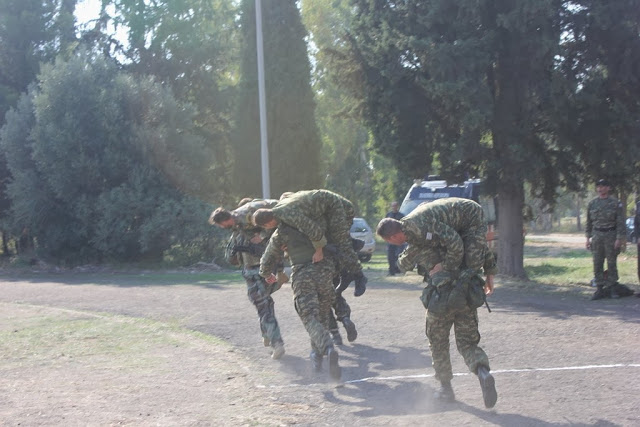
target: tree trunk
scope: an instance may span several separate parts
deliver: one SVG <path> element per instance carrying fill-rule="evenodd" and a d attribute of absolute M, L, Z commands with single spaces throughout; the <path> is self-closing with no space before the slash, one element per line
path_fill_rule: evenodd
<path fill-rule="evenodd" d="M 581 220 L 582 199 L 582 198 L 578 193 L 576 196 L 576 217 L 577 231 L 582 231 Z"/>
<path fill-rule="evenodd" d="M 498 221 L 498 249 L 498 266 L 500 274 L 525 279 L 527 278 L 523 263 L 524 249 L 523 220 L 522 214 L 524 202 L 524 186 L 511 183 L 504 184 L 498 193 L 498 206 L 499 210 Z"/>

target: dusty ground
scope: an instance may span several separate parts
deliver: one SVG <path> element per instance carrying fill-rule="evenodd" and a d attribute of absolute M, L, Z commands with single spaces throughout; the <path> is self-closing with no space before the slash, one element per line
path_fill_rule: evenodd
<path fill-rule="evenodd" d="M 259 337 L 256 312 L 246 299 L 244 284 L 199 282 L 185 278 L 183 285 L 160 285 L 143 276 L 93 274 L 12 276 L 5 272 L 0 280 L 0 333 L 20 334 L 45 321 L 60 325 L 39 338 L 38 351 L 28 355 L 7 347 L 0 361 L 0 425 L 24 425 L 367 425 L 633 426 L 640 426 L 640 297 L 589 302 L 590 288 L 564 290 L 499 279 L 496 294 L 490 298 L 492 313 L 480 309 L 481 345 L 490 357 L 499 395 L 495 409 L 485 410 L 476 377 L 469 374 L 452 344 L 457 403 L 442 405 L 430 400 L 436 386 L 424 332 L 424 311 L 418 298 L 422 287 L 419 276 L 387 277 L 380 271 L 369 271 L 370 285 L 362 297 L 347 296 L 359 334 L 357 341 L 339 348 L 344 382 L 335 385 L 324 375 L 311 374 L 308 364 L 309 340 L 293 308 L 291 290 L 286 286 L 275 294 L 276 310 L 288 353 L 279 361 L 271 360 Z M 81 337 L 64 331 L 79 322 L 88 322 Z M 114 332 L 112 342 L 90 332 L 93 327 Z"/>

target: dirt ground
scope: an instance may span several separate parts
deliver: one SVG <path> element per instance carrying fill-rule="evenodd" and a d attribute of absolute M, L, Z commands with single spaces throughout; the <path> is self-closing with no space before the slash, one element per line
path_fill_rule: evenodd
<path fill-rule="evenodd" d="M 339 347 L 343 378 L 339 385 L 330 381 L 327 372 L 316 374 L 309 371 L 309 339 L 293 307 L 291 290 L 287 285 L 274 295 L 277 316 L 285 342 L 286 354 L 280 361 L 271 360 L 260 338 L 255 308 L 247 301 L 244 284 L 189 280 L 177 285 L 158 284 L 144 275 L 40 274 L 19 277 L 3 271 L 0 281 L 0 333 L 18 335 L 44 322 L 52 322 L 51 332 L 39 337 L 39 350 L 29 355 L 5 346 L 0 359 L 0 424 L 9 426 L 102 425 L 168 426 L 181 425 L 392 425 L 607 426 L 640 426 L 640 298 L 589 301 L 590 288 L 559 289 L 498 278 L 496 292 L 490 299 L 492 313 L 480 308 L 481 345 L 490 357 L 499 397 L 496 408 L 485 410 L 476 376 L 469 374 L 452 342 L 456 403 L 439 405 L 431 397 L 436 385 L 424 331 L 424 310 L 419 300 L 422 285 L 419 276 L 386 277 L 383 271 L 369 271 L 368 291 L 359 299 L 346 292 L 359 333 L 357 340 Z M 90 328 L 95 326 L 97 331 L 109 330 L 118 338 L 108 342 Z M 64 331 L 80 323 L 88 325 L 81 336 Z"/>

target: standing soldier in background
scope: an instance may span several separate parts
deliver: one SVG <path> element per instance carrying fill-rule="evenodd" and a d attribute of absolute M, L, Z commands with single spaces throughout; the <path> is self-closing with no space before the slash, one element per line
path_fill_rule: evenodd
<path fill-rule="evenodd" d="M 614 197 L 610 195 L 611 186 L 608 180 L 601 179 L 596 182 L 596 189 L 598 196 L 590 201 L 587 208 L 586 233 L 586 248 L 592 251 L 595 282 L 597 289 L 591 299 L 596 300 L 609 296 L 613 298 L 618 297 L 614 285 L 618 282 L 617 257 L 625 238 L 626 230 L 622 204 Z M 604 268 L 604 261 L 606 257 L 607 263 L 607 274 L 605 279 Z"/>
<path fill-rule="evenodd" d="M 228 262 L 233 265 L 238 265 L 242 267 L 242 275 L 246 282 L 248 298 L 257 309 L 264 346 L 272 346 L 272 359 L 280 359 L 285 353 L 284 345 L 275 315 L 274 304 L 271 294 L 281 287 L 287 280 L 286 276 L 282 270 L 282 265 L 278 264 L 277 283 L 269 284 L 260 277 L 259 272 L 260 259 L 271 233 L 253 225 L 251 221 L 251 216 L 257 209 L 274 206 L 277 202 L 276 200 L 262 200 L 258 199 L 249 201 L 243 200 L 236 210 L 230 212 L 221 207 L 214 210 L 209 219 L 210 224 L 233 231 L 225 254 Z"/>
<path fill-rule="evenodd" d="M 334 244 L 338 248 L 341 280 L 339 288 L 344 291 L 350 282 L 355 280 L 355 296 L 360 296 L 365 292 L 367 280 L 363 273 L 356 253 L 353 249 L 350 233 L 350 229 L 355 213 L 352 203 L 344 197 L 327 190 L 310 190 L 297 192 L 282 199 L 277 205 L 270 209 L 259 209 L 254 213 L 253 222 L 257 225 L 266 229 L 276 228 L 279 224 L 285 224 L 297 229 L 309 237 L 315 250 L 312 258 L 312 262 L 320 262 L 323 258 L 322 248 L 328 243 Z"/>
<path fill-rule="evenodd" d="M 330 256 L 324 257 L 319 261 L 313 263 L 312 258 L 316 250 L 310 239 L 299 230 L 282 223 L 273 234 L 260 261 L 260 275 L 266 279 L 267 283 L 275 283 L 276 277 L 272 272 L 285 250 L 292 267 L 292 286 L 295 308 L 310 337 L 311 345 L 310 357 L 316 372 L 321 371 L 323 356 L 326 355 L 329 361 L 329 373 L 334 380 L 339 380 L 341 376 L 341 369 L 338 363 L 338 354 L 334 347 L 329 330 L 329 321 L 335 297 L 333 282 L 333 278 L 335 274 L 335 265 Z"/>
<path fill-rule="evenodd" d="M 497 271 L 494 257 L 485 245 L 486 224 L 484 224 L 482 207 L 468 199 L 448 198 L 421 205 L 400 221 L 388 218 L 383 219 L 378 225 L 377 232 L 385 241 L 395 244 L 409 243 L 409 247 L 400 255 L 398 264 L 403 271 L 411 270 L 417 265 L 428 283 L 421 299 L 427 311 L 425 327 L 431 351 L 435 377 L 442 385 L 435 395 L 436 399 L 450 402 L 456 399 L 451 383 L 453 376 L 450 358 L 449 334 L 453 325 L 457 347 L 470 371 L 478 376 L 485 406 L 490 408 L 496 405 L 497 394 L 487 355 L 478 345 L 480 340 L 477 309 L 484 301 L 483 297 L 473 305 L 470 290 L 474 285 L 479 293 L 489 295 L 493 294 L 493 276 Z M 487 276 L 486 283 L 479 275 L 482 268 Z M 460 298 L 451 297 L 456 290 Z"/>
<path fill-rule="evenodd" d="M 634 221 L 634 234 L 636 239 L 637 249 L 637 269 L 638 279 L 640 283 L 640 200 L 636 202 Z M 640 293 L 636 295 L 640 297 Z"/>
<path fill-rule="evenodd" d="M 403 249 L 403 245 L 396 245 L 389 243 L 387 245 L 387 255 L 389 268 L 388 269 L 388 275 L 391 276 L 401 273 L 401 272 L 397 265 L 398 256 Z M 403 219 L 403 214 L 399 212 L 399 205 L 397 201 L 393 201 L 390 206 L 391 210 L 386 214 L 386 218 L 391 218 L 397 220 Z"/>

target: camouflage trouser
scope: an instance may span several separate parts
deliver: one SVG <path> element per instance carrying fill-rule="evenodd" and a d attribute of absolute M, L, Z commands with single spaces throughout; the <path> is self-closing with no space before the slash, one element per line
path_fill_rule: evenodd
<path fill-rule="evenodd" d="M 428 312 L 426 316 L 426 334 L 429 342 L 436 379 L 442 382 L 449 382 L 453 377 L 450 356 L 450 348 L 449 339 L 451 326 L 454 325 L 455 338 L 458 351 L 463 356 L 464 360 L 470 371 L 476 373 L 478 365 L 483 365 L 489 368 L 489 361 L 487 355 L 478 345 L 480 338 L 480 334 L 478 330 L 478 318 L 476 309 L 467 309 L 460 311 L 436 316 Z"/>
<path fill-rule="evenodd" d="M 460 235 L 463 241 L 464 247 L 464 264 L 467 268 L 476 269 L 481 269 L 485 263 L 485 257 L 488 251 L 488 248 L 486 240 L 487 226 L 484 222 L 481 216 L 480 216 L 475 223 Z"/>
<path fill-rule="evenodd" d="M 317 263 L 292 266 L 291 277 L 295 308 L 310 337 L 312 350 L 319 354 L 324 354 L 328 346 L 332 345 L 332 339 L 329 333 L 329 320 L 332 316 L 331 309 L 335 299 L 335 294 L 332 281 L 335 269 L 333 262 L 326 260 Z"/>
<path fill-rule="evenodd" d="M 259 318 L 261 332 L 263 339 L 268 340 L 271 346 L 274 347 L 278 344 L 282 344 L 283 342 L 275 315 L 274 306 L 274 301 L 270 295 L 272 291 L 273 287 L 265 282 L 257 273 L 257 270 L 244 270 L 243 273 L 247 286 L 247 292 L 249 300 L 253 303 L 257 310 Z"/>
<path fill-rule="evenodd" d="M 353 217 L 344 214 L 344 207 L 337 208 L 328 215 L 327 229 L 325 235 L 328 243 L 336 245 L 338 252 L 338 272 L 359 273 L 362 269 L 356 252 L 354 251 L 350 233 L 350 229 L 353 222 Z"/>
<path fill-rule="evenodd" d="M 611 285 L 617 282 L 619 278 L 617 268 L 617 250 L 615 249 L 616 231 L 602 232 L 594 231 L 591 242 L 591 249 L 593 257 L 594 275 L 597 286 L 606 286 Z M 606 257 L 607 263 L 607 279 L 604 278 L 604 261 Z"/>
<path fill-rule="evenodd" d="M 329 330 L 335 330 L 339 328 L 336 321 L 342 321 L 342 319 L 350 317 L 351 311 L 350 307 L 345 299 L 340 291 L 340 293 L 335 293 L 335 302 L 333 305 L 333 311 L 335 313 L 331 315 L 329 319 Z"/>

